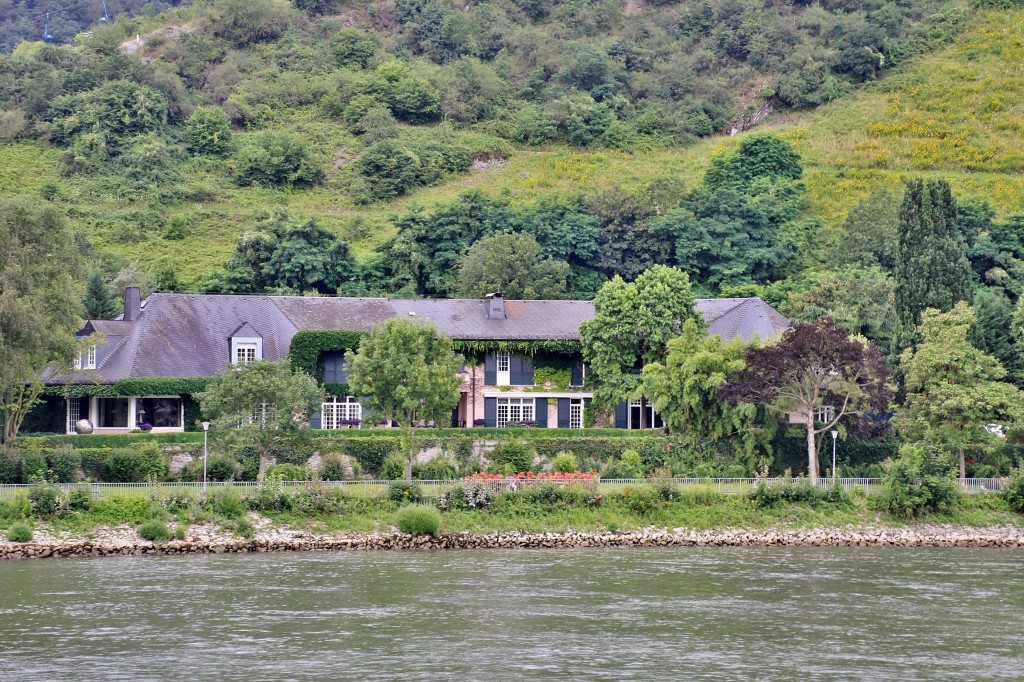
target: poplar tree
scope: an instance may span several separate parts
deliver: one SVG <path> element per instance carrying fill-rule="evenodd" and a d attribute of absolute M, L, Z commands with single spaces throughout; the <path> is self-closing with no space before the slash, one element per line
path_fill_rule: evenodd
<path fill-rule="evenodd" d="M 970 301 L 972 288 L 971 267 L 966 255 L 966 247 L 957 223 L 957 205 L 947 181 L 914 179 L 907 182 L 900 214 L 897 250 L 894 277 L 896 310 L 905 333 L 910 334 L 921 321 L 921 313 L 928 308 L 947 311 L 960 301 Z"/>

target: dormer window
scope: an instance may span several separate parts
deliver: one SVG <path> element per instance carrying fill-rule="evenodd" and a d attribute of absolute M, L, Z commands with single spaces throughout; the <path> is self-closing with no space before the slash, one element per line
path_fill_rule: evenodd
<path fill-rule="evenodd" d="M 263 360 L 263 338 L 249 323 L 243 323 L 232 335 L 230 341 L 230 363 L 238 365 L 244 365 Z"/>
<path fill-rule="evenodd" d="M 97 346 L 94 344 L 88 346 L 88 348 L 77 356 L 74 363 L 74 368 L 80 370 L 84 369 L 88 370 L 92 370 L 96 369 L 97 353 Z"/>
<path fill-rule="evenodd" d="M 252 343 L 238 342 L 235 347 L 235 357 L 234 362 L 237 364 L 249 364 L 256 361 L 257 357 L 257 343 Z"/>

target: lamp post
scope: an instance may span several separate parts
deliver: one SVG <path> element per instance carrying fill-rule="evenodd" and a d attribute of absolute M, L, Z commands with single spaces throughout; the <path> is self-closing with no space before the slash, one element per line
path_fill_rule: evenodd
<path fill-rule="evenodd" d="M 203 497 L 206 498 L 207 480 L 207 466 L 208 444 L 208 433 L 210 425 L 210 422 L 204 421 L 202 424 L 204 435 L 204 453 L 203 484 Z"/>
<path fill-rule="evenodd" d="M 833 429 L 830 432 L 833 439 L 832 467 L 832 475 L 833 479 L 836 479 L 836 446 L 837 438 L 839 434 L 838 430 Z"/>

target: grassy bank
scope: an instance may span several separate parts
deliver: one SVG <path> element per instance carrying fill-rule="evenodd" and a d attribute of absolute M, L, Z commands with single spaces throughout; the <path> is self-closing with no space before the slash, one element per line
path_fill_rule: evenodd
<path fill-rule="evenodd" d="M 24 529 L 87 539 L 123 523 L 136 528 L 142 538 L 155 540 L 186 539 L 192 526 L 213 526 L 219 534 L 251 539 L 258 528 L 298 529 L 318 533 L 390 531 L 398 522 L 399 511 L 412 502 L 436 508 L 440 515 L 440 532 L 485 533 L 499 531 L 554 532 L 577 531 L 631 531 L 653 527 L 702 531 L 722 529 L 799 529 L 950 524 L 980 528 L 996 526 L 1024 527 L 1024 516 L 1012 510 L 1004 496 L 992 492 L 959 497 L 947 510 L 910 519 L 888 514 L 885 495 L 846 494 L 840 489 L 815 489 L 804 483 L 791 484 L 772 496 L 756 490 L 748 494 L 723 495 L 707 486 L 680 488 L 667 482 L 627 486 L 610 492 L 595 486 L 564 487 L 549 483 L 515 491 L 491 492 L 485 486 L 467 483 L 439 493 L 401 482 L 379 495 L 361 495 L 312 483 L 295 491 L 272 481 L 246 496 L 231 488 L 217 489 L 207 497 L 192 491 L 154 486 L 143 492 L 95 499 L 86 491 L 65 492 L 55 486 L 36 486 L 14 500 L 0 503 L 0 532 L 10 540 L 24 538 Z"/>

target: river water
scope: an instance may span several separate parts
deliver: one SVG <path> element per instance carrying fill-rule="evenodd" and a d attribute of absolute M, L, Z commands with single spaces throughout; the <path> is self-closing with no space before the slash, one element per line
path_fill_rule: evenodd
<path fill-rule="evenodd" d="M 320 553 L 0 562 L 0 680 L 569 680 L 1022 680 L 1024 671 L 1024 551 L 946 549 L 694 548 L 684 549 Z"/>

